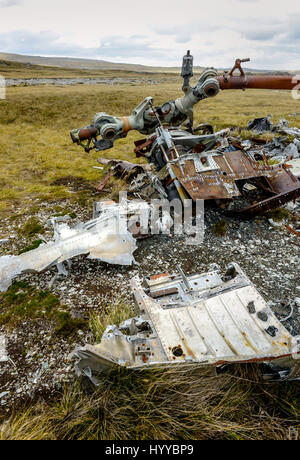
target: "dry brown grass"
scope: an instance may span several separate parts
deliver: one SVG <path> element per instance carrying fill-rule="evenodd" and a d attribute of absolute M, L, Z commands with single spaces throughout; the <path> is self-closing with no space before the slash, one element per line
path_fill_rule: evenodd
<path fill-rule="evenodd" d="M 283 440 L 289 438 L 291 428 L 299 429 L 299 387 L 297 383 L 267 385 L 257 381 L 257 368 L 237 369 L 234 376 L 223 375 L 216 377 L 196 369 L 178 369 L 132 372 L 121 370 L 103 376 L 97 390 L 82 382 L 66 388 L 60 401 L 56 403 L 38 405 L 11 416 L 9 420 L 0 425 L 0 440 L 12 439 L 117 440 L 194 440 L 217 439 L 242 440 L 271 439 Z"/>

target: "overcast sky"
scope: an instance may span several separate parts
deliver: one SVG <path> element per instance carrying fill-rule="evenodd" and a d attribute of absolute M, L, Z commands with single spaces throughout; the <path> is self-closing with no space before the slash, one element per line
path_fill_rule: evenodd
<path fill-rule="evenodd" d="M 251 57 L 251 64 L 246 67 L 269 69 L 300 70 L 300 0 L 294 0 L 126 0 L 0 0 L 0 52 L 50 56 L 66 56 L 102 59 L 117 62 L 136 63 L 150 65 L 180 66 L 183 53 L 190 48 L 195 58 L 195 65 L 221 67 L 228 67 L 232 65 L 235 58 Z"/>

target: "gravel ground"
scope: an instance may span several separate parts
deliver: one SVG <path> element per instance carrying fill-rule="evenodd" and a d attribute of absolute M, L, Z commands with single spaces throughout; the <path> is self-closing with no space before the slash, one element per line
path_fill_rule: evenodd
<path fill-rule="evenodd" d="M 6 79 L 6 87 L 33 86 L 43 86 L 47 85 L 59 86 L 82 85 L 88 85 L 107 84 L 111 85 L 122 84 L 132 84 L 136 85 L 147 84 L 158 84 L 158 82 L 150 79 L 145 78 L 139 79 L 135 78 L 131 79 L 119 77 L 120 78 L 36 78 L 20 79 L 16 78 L 14 79 L 10 78 Z"/>
<path fill-rule="evenodd" d="M 299 238 L 283 227 L 272 226 L 266 216 L 247 222 L 236 219 L 225 218 L 217 208 L 207 206 L 205 215 L 206 229 L 204 243 L 198 246 L 186 245 L 186 237 L 157 236 L 138 242 L 138 249 L 135 254 L 138 265 L 127 267 L 114 266 L 80 257 L 74 259 L 67 278 L 59 278 L 50 289 L 61 301 L 75 317 L 87 317 L 90 312 L 99 313 L 107 310 L 108 306 L 124 300 L 133 304 L 128 281 L 135 275 L 143 276 L 176 271 L 178 264 L 188 275 L 206 271 L 211 263 L 218 263 L 223 270 L 231 261 L 239 263 L 244 271 L 271 306 L 280 320 L 286 318 L 291 310 L 289 303 L 294 307 L 292 317 L 283 324 L 294 335 L 300 335 L 300 319 Z M 63 339 L 55 336 L 53 326 L 48 320 L 25 321 L 12 331 L 0 326 L 0 337 L 6 337 L 6 350 L 10 360 L 0 364 L 0 412 L 8 412 L 22 402 L 36 400 L 39 396 L 45 399 L 54 397 L 64 383 L 72 381 L 75 377 L 73 360 L 71 354 L 76 347 L 90 341 L 91 337 L 88 331 L 79 331 L 71 338 Z M 0 245 L 0 253 L 16 254 L 28 244 L 28 240 L 21 238 L 16 231 L 16 222 L 4 218 L 0 225 L 0 239 L 10 236 L 9 242 Z M 42 274 L 28 274 L 18 278 L 27 281 L 41 291 L 49 288 L 49 284 L 56 272 L 54 268 Z M 222 237 L 215 236 L 214 227 L 221 219 L 227 221 L 227 234 Z M 49 205 L 44 204 L 36 216 L 45 226 L 49 216 Z M 78 205 L 74 210 L 78 217 L 71 222 L 92 218 L 89 209 L 82 210 Z M 51 240 L 53 232 L 48 226 L 46 233 L 41 236 L 47 240 Z M 289 203 L 288 208 L 293 210 L 294 216 L 299 216 L 300 207 L 294 207 Z M 296 230 L 299 219 L 291 223 Z"/>

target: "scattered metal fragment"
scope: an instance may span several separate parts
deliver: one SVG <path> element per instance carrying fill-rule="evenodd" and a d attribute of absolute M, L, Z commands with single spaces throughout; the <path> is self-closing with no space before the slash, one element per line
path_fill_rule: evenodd
<path fill-rule="evenodd" d="M 279 131 L 283 132 L 283 133 L 293 137 L 300 138 L 300 129 L 295 127 L 291 127 L 293 128 L 283 128 L 280 130 Z"/>
<path fill-rule="evenodd" d="M 7 353 L 6 346 L 6 340 L 4 335 L 0 335 L 0 363 L 8 362 L 9 361 L 9 357 Z"/>
<path fill-rule="evenodd" d="M 131 201 L 122 199 L 122 203 L 117 203 L 113 201 L 103 201 L 94 203 L 94 208 L 93 215 L 95 219 L 107 212 L 116 209 L 121 219 L 123 217 L 123 224 L 126 224 L 129 231 L 136 239 L 140 239 L 148 237 L 155 234 L 169 234 L 174 221 L 167 210 L 161 210 L 161 216 L 160 213 L 159 205 L 155 204 L 150 204 L 143 200 L 135 200 Z"/>
<path fill-rule="evenodd" d="M 97 191 L 102 191 L 110 178 L 114 176 L 118 176 L 124 179 L 131 180 L 137 177 L 138 174 L 144 173 L 148 170 L 152 171 L 150 165 L 144 165 L 134 164 L 126 161 L 114 160 L 110 160 L 99 158 L 98 161 L 100 163 L 107 166 L 111 166 L 105 177 L 102 181 L 97 188 Z"/>
<path fill-rule="evenodd" d="M 300 185 L 295 188 L 289 191 L 279 194 L 243 209 L 238 209 L 226 211 L 227 216 L 237 216 L 241 218 L 247 219 L 251 219 L 253 217 L 257 215 L 262 214 L 271 210 L 279 207 L 290 201 L 297 199 L 300 195 Z"/>
<path fill-rule="evenodd" d="M 299 158 L 299 156 L 298 147 L 294 144 L 296 143 L 290 143 L 285 149 L 283 153 L 283 156 L 289 160 L 290 159 L 294 159 Z"/>
<path fill-rule="evenodd" d="M 270 120 L 270 117 L 265 117 L 263 118 L 258 118 L 248 123 L 248 129 L 251 130 L 261 133 L 261 132 L 270 131 L 271 131 L 273 125 L 272 124 Z"/>
<path fill-rule="evenodd" d="M 289 225 L 285 225 L 286 229 L 290 232 L 299 237 L 300 237 L 300 232 L 297 231 L 290 226 Z"/>
<path fill-rule="evenodd" d="M 290 166 L 292 174 L 300 180 L 300 159 L 293 159 L 295 160 L 290 160 L 286 162 L 287 166 Z"/>
<path fill-rule="evenodd" d="M 267 141 L 263 147 L 263 150 L 267 158 L 270 158 L 274 160 L 274 159 L 280 161 L 283 159 L 288 160 L 286 159 L 288 158 L 284 157 L 284 152 L 286 148 L 288 145 L 288 138 L 286 137 L 274 137 L 272 141 L 268 142 Z M 257 142 L 254 143 L 257 144 Z"/>
<path fill-rule="evenodd" d="M 300 342 L 289 333 L 275 316 L 257 290 L 238 265 L 233 263 L 228 268 L 223 277 L 214 265 L 208 273 L 191 276 L 186 276 L 180 269 L 180 274 L 155 276 L 145 279 L 143 285 L 137 277 L 130 282 L 139 315 L 118 325 L 109 326 L 104 333 L 100 344 L 86 346 L 75 351 L 79 360 L 76 373 L 89 376 L 96 383 L 98 374 L 111 368 L 119 366 L 134 370 L 170 366 L 197 366 L 204 369 L 210 368 L 213 373 L 218 372 L 227 364 L 256 362 L 260 364 L 263 378 L 267 380 L 300 379 L 300 352 Z"/>
<path fill-rule="evenodd" d="M 289 315 L 284 318 L 280 319 L 280 322 L 286 322 L 290 319 L 291 319 L 294 313 L 294 308 L 292 304 L 290 303 L 288 306 L 290 307 L 290 311 Z"/>
<path fill-rule="evenodd" d="M 296 138 L 300 138 L 300 129 L 295 127 L 289 128 L 289 122 L 285 119 L 281 119 L 278 124 L 274 125 L 272 123 L 270 120 L 271 116 L 267 116 L 269 117 L 259 118 L 254 120 L 248 123 L 248 129 L 261 133 L 269 131 L 270 132 L 275 132 L 292 136 Z"/>
<path fill-rule="evenodd" d="M 96 188 L 97 191 L 100 192 L 103 190 L 110 179 L 114 175 L 114 171 L 112 170 L 110 170 L 105 177 L 101 182 Z"/>

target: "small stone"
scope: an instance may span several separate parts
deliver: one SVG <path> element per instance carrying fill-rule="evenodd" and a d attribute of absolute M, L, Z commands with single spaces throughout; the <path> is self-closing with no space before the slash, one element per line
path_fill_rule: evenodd
<path fill-rule="evenodd" d="M 247 307 L 250 314 L 255 314 L 256 312 L 256 310 L 255 305 L 253 301 L 251 301 L 248 305 L 248 307 Z"/>
<path fill-rule="evenodd" d="M 271 227 L 278 228 L 282 226 L 282 222 L 276 222 L 272 219 L 269 219 L 269 223 L 273 226 Z"/>
<path fill-rule="evenodd" d="M 271 326 L 265 331 L 272 337 L 276 337 L 278 330 L 275 326 Z"/>
<path fill-rule="evenodd" d="M 266 313 L 262 311 L 258 313 L 257 316 L 261 321 L 266 322 L 268 321 L 268 317 L 267 313 Z"/>

